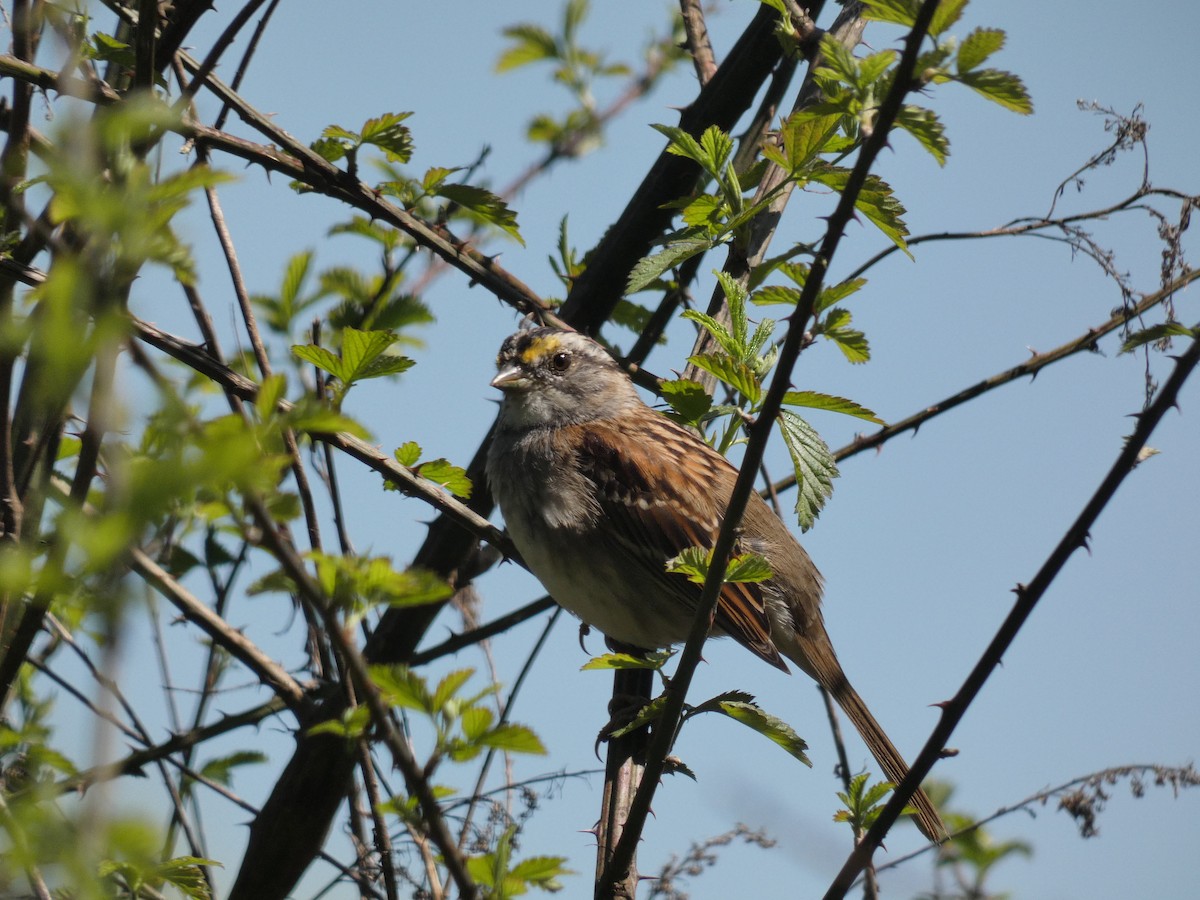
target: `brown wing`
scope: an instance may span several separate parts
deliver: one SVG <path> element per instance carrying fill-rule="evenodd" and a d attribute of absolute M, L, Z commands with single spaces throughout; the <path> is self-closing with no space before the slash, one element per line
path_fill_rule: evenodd
<path fill-rule="evenodd" d="M 638 420 L 638 434 L 653 434 L 653 444 L 630 438 L 633 431 L 614 422 L 590 422 L 579 445 L 580 467 L 595 484 L 602 514 L 613 530 L 620 554 L 640 570 L 637 575 L 678 599 L 690 615 L 699 599 L 701 587 L 676 574 L 666 573 L 664 563 L 690 546 L 712 548 L 727 500 L 737 476 L 737 469 L 690 432 L 647 408 L 644 420 Z M 789 670 L 771 639 L 771 628 L 760 583 L 725 584 L 718 601 L 715 625 L 765 661 L 785 671 Z"/>

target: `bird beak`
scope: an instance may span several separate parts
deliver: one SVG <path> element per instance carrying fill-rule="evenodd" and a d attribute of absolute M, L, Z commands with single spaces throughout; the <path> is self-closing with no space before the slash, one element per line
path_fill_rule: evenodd
<path fill-rule="evenodd" d="M 519 367 L 515 365 L 508 365 L 500 370 L 490 383 L 494 387 L 503 391 L 518 390 L 526 385 L 527 381 Z"/>

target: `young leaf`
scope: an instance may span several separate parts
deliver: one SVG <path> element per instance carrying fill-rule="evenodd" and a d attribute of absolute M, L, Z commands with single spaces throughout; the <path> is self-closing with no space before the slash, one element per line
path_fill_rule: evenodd
<path fill-rule="evenodd" d="M 1021 79 L 1012 73 L 996 69 L 979 69 L 959 74 L 958 80 L 970 87 L 988 99 L 1012 111 L 1023 114 L 1030 114 L 1034 111 L 1032 101 Z"/>
<path fill-rule="evenodd" d="M 463 499 L 467 499 L 471 496 L 472 485 L 470 480 L 463 468 L 452 464 L 443 457 L 420 464 L 414 471 L 423 478 L 438 484 L 454 496 Z"/>
<path fill-rule="evenodd" d="M 736 361 L 725 355 L 713 354 L 702 354 L 689 357 L 689 362 L 708 372 L 743 395 L 754 406 L 761 400 L 762 388 L 760 379 L 748 365 Z"/>
<path fill-rule="evenodd" d="M 516 240 L 524 247 L 525 243 L 519 231 L 516 212 L 508 206 L 504 200 L 486 189 L 464 184 L 444 184 L 439 186 L 435 193 L 472 212 L 486 222 L 495 226 Z"/>
<path fill-rule="evenodd" d="M 1196 337 L 1195 330 L 1176 322 L 1164 322 L 1136 332 L 1124 341 L 1120 349 L 1120 353 L 1128 353 L 1144 345 L 1158 342 L 1173 336 L 1190 337 Z"/>
<path fill-rule="evenodd" d="M 687 379 L 659 382 L 658 389 L 661 397 L 669 404 L 680 420 L 689 425 L 698 424 L 704 415 L 712 408 L 713 399 L 698 382 Z"/>
<path fill-rule="evenodd" d="M 479 738 L 479 743 L 490 748 L 507 752 L 522 753 L 537 755 L 545 755 L 547 751 L 537 735 L 527 726 L 511 723 L 502 723 Z"/>
<path fill-rule="evenodd" d="M 581 671 L 626 669 L 659 670 L 673 655 L 673 651 L 652 651 L 644 656 L 640 656 L 624 653 L 608 653 L 591 659 L 581 667 Z"/>
<path fill-rule="evenodd" d="M 630 273 L 626 287 L 626 293 L 631 294 L 643 290 L 667 270 L 693 256 L 711 249 L 714 245 L 714 241 L 706 238 L 687 238 L 668 243 L 661 251 L 639 260 Z"/>
<path fill-rule="evenodd" d="M 421 446 L 414 441 L 408 441 L 394 451 L 395 458 L 402 466 L 411 467 L 420 459 Z"/>
<path fill-rule="evenodd" d="M 739 700 L 719 699 L 715 706 L 715 710 L 753 729 L 781 747 L 792 756 L 811 768 L 812 764 L 806 754 L 807 744 L 785 721 L 767 713 L 754 703 Z"/>
<path fill-rule="evenodd" d="M 847 310 L 836 307 L 830 310 L 821 324 L 819 332 L 822 336 L 835 342 L 849 361 L 854 364 L 866 362 L 870 359 L 869 345 L 864 333 L 850 327 L 853 315 Z"/>
<path fill-rule="evenodd" d="M 989 57 L 1003 48 L 1006 38 L 1005 32 L 999 29 L 985 28 L 976 28 L 965 37 L 959 46 L 956 57 L 956 68 L 960 75 L 976 68 L 986 61 Z"/>
<path fill-rule="evenodd" d="M 919 0 L 864 0 L 864 5 L 867 7 L 863 14 L 864 19 L 893 23 L 906 27 L 910 27 L 914 24 L 916 14 L 919 8 Z"/>
<path fill-rule="evenodd" d="M 945 165 L 949 152 L 949 142 L 945 134 L 944 126 L 932 110 L 914 105 L 904 105 L 896 118 L 896 125 L 914 137 L 935 159 L 939 165 Z"/>
<path fill-rule="evenodd" d="M 968 3 L 968 0 L 941 0 L 933 15 L 928 33 L 935 37 L 939 36 L 958 21 Z"/>
<path fill-rule="evenodd" d="M 839 473 L 835 462 L 827 446 L 814 429 L 802 418 L 789 410 L 781 410 L 779 414 L 780 429 L 792 460 L 797 482 L 797 498 L 795 508 L 802 531 L 810 529 L 833 490 L 832 481 Z"/>
<path fill-rule="evenodd" d="M 872 411 L 851 400 L 836 396 L 810 391 L 790 391 L 785 394 L 782 401 L 785 405 L 827 410 L 860 418 L 882 426 L 887 424 Z"/>
<path fill-rule="evenodd" d="M 382 150 L 389 161 L 404 164 L 410 160 L 413 148 L 413 143 L 410 130 L 401 123 L 413 113 L 404 111 L 403 113 L 389 113 L 370 119 L 362 126 L 361 139 L 362 143 L 377 146 Z"/>

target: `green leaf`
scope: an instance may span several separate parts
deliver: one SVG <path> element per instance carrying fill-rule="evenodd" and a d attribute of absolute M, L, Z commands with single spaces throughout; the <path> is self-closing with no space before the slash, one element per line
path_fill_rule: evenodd
<path fill-rule="evenodd" d="M 479 738 L 479 743 L 490 748 L 506 752 L 545 755 L 547 751 L 539 738 L 531 729 L 526 726 L 510 722 L 501 724 Z"/>
<path fill-rule="evenodd" d="M 154 873 L 157 878 L 173 886 L 191 900 L 209 900 L 211 896 L 208 881 L 200 867 L 223 867 L 223 864 L 215 860 L 191 856 L 181 856 L 159 863 L 155 868 Z"/>
<path fill-rule="evenodd" d="M 863 0 L 866 8 L 862 16 L 869 20 L 888 22 L 911 28 L 914 23 L 920 5 L 919 0 Z"/>
<path fill-rule="evenodd" d="M 310 344 L 308 345 L 293 345 L 290 350 L 294 356 L 313 365 L 340 380 L 343 369 L 342 362 L 338 356 L 326 348 Z"/>
<path fill-rule="evenodd" d="M 814 305 L 814 315 L 818 315 L 836 303 L 855 293 L 868 283 L 866 278 L 855 278 L 830 286 L 823 287 L 817 301 Z"/>
<path fill-rule="evenodd" d="M 988 99 L 1008 109 L 1021 114 L 1030 114 L 1034 111 L 1032 101 L 1023 83 L 1019 77 L 1009 72 L 996 69 L 979 69 L 959 74 L 958 80 L 970 87 Z"/>
<path fill-rule="evenodd" d="M 626 286 L 626 293 L 635 293 L 644 289 L 667 270 L 693 256 L 711 249 L 715 242 L 706 238 L 687 238 L 668 243 L 661 251 L 639 260 L 630 273 Z"/>
<path fill-rule="evenodd" d="M 470 742 L 475 743 L 491 728 L 496 716 L 487 706 L 474 706 L 462 711 L 459 721 L 465 738 Z"/>
<path fill-rule="evenodd" d="M 806 755 L 807 744 L 786 722 L 765 712 L 756 704 L 740 700 L 719 699 L 715 706 L 715 710 L 751 728 L 774 742 L 799 761 L 811 767 L 812 763 Z"/>
<path fill-rule="evenodd" d="M 748 365 L 736 361 L 727 356 L 719 354 L 700 354 L 689 357 L 689 362 L 711 374 L 723 383 L 728 385 L 740 393 L 754 406 L 761 400 L 762 390 L 761 381 L 753 370 Z"/>
<path fill-rule="evenodd" d="M 659 670 L 674 655 L 673 651 L 663 650 L 652 651 L 643 656 L 624 653 L 608 653 L 591 659 L 581 667 L 581 671 L 600 670 L 634 669 L 643 670 Z"/>
<path fill-rule="evenodd" d="M 464 184 L 442 184 L 435 191 L 436 195 L 444 198 L 470 211 L 484 221 L 495 226 L 516 240 L 524 247 L 525 243 L 519 231 L 516 212 L 508 206 L 503 199 L 486 189 Z"/>
<path fill-rule="evenodd" d="M 792 114 L 781 126 L 780 137 L 783 145 L 784 167 L 792 173 L 797 173 L 824 148 L 829 137 L 833 135 L 840 117 L 836 115 L 814 114 L 807 110 L 801 110 Z"/>
<path fill-rule="evenodd" d="M 438 711 L 443 709 L 455 696 L 473 675 L 475 670 L 471 668 L 464 668 L 459 670 L 455 670 L 445 675 L 439 682 L 432 695 L 430 706 L 431 711 Z"/>
<path fill-rule="evenodd" d="M 472 489 L 472 483 L 463 468 L 452 464 L 443 457 L 420 464 L 414 471 L 423 478 L 438 484 L 454 496 L 463 499 L 469 499 Z"/>
<path fill-rule="evenodd" d="M 395 458 L 402 466 L 410 467 L 416 463 L 420 456 L 421 446 L 414 441 L 408 441 L 394 451 Z"/>
<path fill-rule="evenodd" d="M 503 29 L 502 35 L 515 43 L 502 53 L 495 66 L 496 72 L 505 72 L 531 63 L 549 59 L 556 59 L 559 55 L 559 49 L 554 38 L 548 31 L 534 24 L 520 24 Z"/>
<path fill-rule="evenodd" d="M 1196 338 L 1195 330 L 1176 322 L 1164 322 L 1136 332 L 1123 342 L 1120 349 L 1120 353 L 1128 353 L 1144 345 L 1159 342 L 1175 336 Z"/>
<path fill-rule="evenodd" d="M 565 866 L 566 857 L 542 856 L 525 858 L 510 869 L 511 876 L 525 882 L 536 885 L 549 892 L 555 892 L 561 889 L 561 885 L 557 881 L 557 877 L 576 873 Z"/>
<path fill-rule="evenodd" d="M 786 305 L 795 306 L 799 299 L 801 293 L 800 289 L 786 286 L 770 285 L 761 288 L 752 295 L 751 300 L 758 305 Z"/>
<path fill-rule="evenodd" d="M 956 62 L 957 71 L 959 75 L 974 69 L 986 61 L 989 57 L 1003 48 L 1007 37 L 1003 30 L 990 28 L 976 28 L 963 39 L 957 51 Z"/>
<path fill-rule="evenodd" d="M 882 426 L 887 424 L 872 411 L 849 399 L 827 394 L 809 391 L 790 391 L 785 394 L 782 401 L 783 405 L 796 406 L 824 410 L 841 413 L 863 419 Z"/>
<path fill-rule="evenodd" d="M 932 110 L 912 105 L 904 105 L 898 114 L 896 121 L 896 125 L 914 137 L 935 159 L 939 165 L 945 165 L 949 152 L 949 142 L 945 134 L 944 126 Z"/>
<path fill-rule="evenodd" d="M 779 417 L 782 435 L 791 457 L 797 481 L 797 496 L 795 508 L 802 531 L 806 531 L 811 528 L 833 490 L 832 480 L 840 474 L 828 447 L 815 430 L 802 418 L 789 410 L 780 410 Z"/>
<path fill-rule="evenodd" d="M 909 232 L 902 218 L 906 210 L 895 196 L 890 186 L 876 175 L 869 173 L 856 199 L 854 208 L 862 213 L 911 258 L 905 240 Z M 820 164 L 812 172 L 811 178 L 839 192 L 845 189 L 851 172 L 844 168 Z"/>
<path fill-rule="evenodd" d="M 700 324 L 717 342 L 725 353 L 734 358 L 742 358 L 742 348 L 741 341 L 718 319 L 698 310 L 684 310 L 683 318 Z"/>
<path fill-rule="evenodd" d="M 701 384 L 693 380 L 681 379 L 660 382 L 658 389 L 660 395 L 678 416 L 680 420 L 688 424 L 698 424 L 703 416 L 708 413 L 712 406 L 713 400 Z"/>
<path fill-rule="evenodd" d="M 749 552 L 734 555 L 729 561 L 724 578 L 726 583 L 757 583 L 765 581 L 772 577 L 773 571 L 766 557 L 756 553 Z"/>
<path fill-rule="evenodd" d="M 820 335 L 835 342 L 850 363 L 857 364 L 868 361 L 870 357 L 869 344 L 863 332 L 849 327 L 852 320 L 852 314 L 847 310 L 835 307 L 828 312 L 818 331 Z"/>
<path fill-rule="evenodd" d="M 230 786 L 232 779 L 233 770 L 240 766 L 264 763 L 268 761 L 266 754 L 258 751 L 238 751 L 231 754 L 210 760 L 203 764 L 199 770 L 202 775 L 225 786 Z"/>
<path fill-rule="evenodd" d="M 425 680 L 403 665 L 371 665 L 368 670 L 371 680 L 379 689 L 389 705 L 420 712 L 431 713 L 435 711 Z"/>
<path fill-rule="evenodd" d="M 968 3 L 968 0 L 940 0 L 937 8 L 934 12 L 928 32 L 935 37 L 939 36 L 958 21 Z"/>
<path fill-rule="evenodd" d="M 711 176 L 715 177 L 719 174 L 710 150 L 706 149 L 690 134 L 681 128 L 659 124 L 654 124 L 650 126 L 668 138 L 670 143 L 667 148 L 668 153 L 690 159 L 697 163 Z"/>
<path fill-rule="evenodd" d="M 351 740 L 356 740 L 364 734 L 370 719 L 369 709 L 365 706 L 357 706 L 345 711 L 339 719 L 331 719 L 312 726 L 308 729 L 307 734 L 314 735 L 328 734 Z"/>
<path fill-rule="evenodd" d="M 404 164 L 410 160 L 413 148 L 411 132 L 402 122 L 412 115 L 411 111 L 401 113 L 389 113 L 370 119 L 362 126 L 361 139 L 362 143 L 376 146 L 383 150 L 389 161 Z"/>

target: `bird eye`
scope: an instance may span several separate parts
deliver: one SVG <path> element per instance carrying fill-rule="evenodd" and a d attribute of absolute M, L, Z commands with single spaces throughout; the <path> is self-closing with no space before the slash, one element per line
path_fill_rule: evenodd
<path fill-rule="evenodd" d="M 556 373 L 563 373 L 569 368 L 570 362 L 570 354 L 565 351 L 558 351 L 552 355 L 550 361 L 550 369 Z"/>

